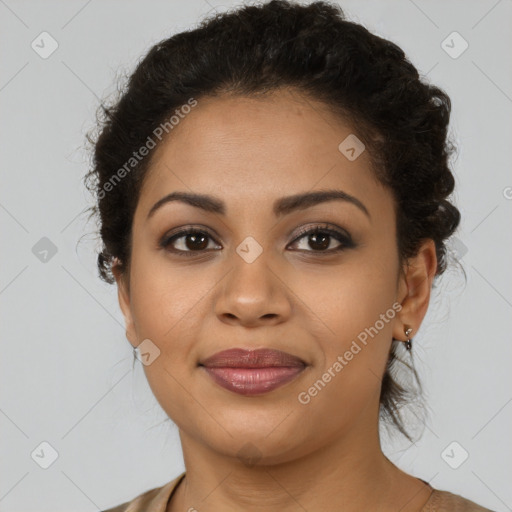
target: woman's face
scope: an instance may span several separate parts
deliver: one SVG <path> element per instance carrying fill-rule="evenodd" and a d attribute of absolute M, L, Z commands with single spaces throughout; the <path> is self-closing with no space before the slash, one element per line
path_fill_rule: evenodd
<path fill-rule="evenodd" d="M 391 192 L 379 184 L 371 173 L 368 153 L 347 140 L 340 151 L 339 144 L 353 133 L 350 127 L 331 115 L 322 105 L 281 90 L 264 99 L 222 97 L 203 99 L 175 126 L 167 139 L 157 148 L 134 215 L 132 256 L 129 292 L 117 274 L 120 304 L 127 322 L 127 337 L 133 346 L 143 345 L 144 370 L 157 400 L 186 437 L 219 454 L 257 459 L 273 463 L 291 460 L 333 443 L 343 435 L 355 439 L 376 427 L 380 389 L 392 337 L 405 340 L 398 311 L 408 288 L 398 273 L 394 207 Z M 266 392 L 265 370 L 207 370 L 199 364 L 216 353 L 232 348 L 251 349 L 268 348 L 291 354 L 305 363 L 305 367 L 276 371 L 275 375 L 293 375 L 291 379 Z M 179 200 L 166 201 L 152 211 L 154 204 L 175 192 L 212 196 L 223 211 L 212 212 Z M 290 197 L 326 190 L 338 191 L 355 199 L 294 202 Z M 201 233 L 194 235 L 171 236 L 191 226 Z M 213 378 L 214 371 L 228 379 L 226 387 Z M 302 234 L 317 226 L 320 230 L 316 237 Z M 243 380 L 229 386 L 229 380 L 237 376 Z M 412 320 L 421 322 L 424 311 Z"/>

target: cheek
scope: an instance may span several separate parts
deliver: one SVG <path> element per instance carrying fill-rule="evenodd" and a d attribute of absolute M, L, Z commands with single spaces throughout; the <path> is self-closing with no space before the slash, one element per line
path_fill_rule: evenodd
<path fill-rule="evenodd" d="M 324 417 L 323 430 L 326 435 L 336 435 L 341 425 L 349 425 L 358 418 L 378 410 L 381 382 L 388 356 L 392 334 L 392 323 L 396 313 L 392 307 L 393 299 L 384 279 L 381 289 L 362 284 L 353 273 L 351 279 L 342 290 L 329 294 L 319 314 L 328 327 L 321 328 L 314 334 L 321 356 L 310 377 L 296 398 L 302 413 L 304 431 L 308 433 L 318 427 L 315 418 Z"/>
<path fill-rule="evenodd" d="M 208 291 L 208 287 L 201 288 L 201 284 L 196 288 L 190 279 L 185 279 L 183 275 L 170 273 L 162 274 L 155 271 L 139 275 L 139 290 L 133 294 L 133 306 L 137 334 L 140 340 L 149 339 L 158 347 L 159 355 L 152 363 L 143 367 L 149 386 L 160 405 L 179 427 L 187 427 L 181 422 L 197 416 L 198 411 L 194 409 L 194 400 L 190 397 L 196 395 L 189 379 L 195 370 L 195 359 L 192 353 L 199 324 L 197 315 L 205 315 L 201 301 Z"/>
<path fill-rule="evenodd" d="M 181 267 L 169 261 L 160 251 L 141 250 L 138 252 L 134 251 L 132 263 L 132 309 L 137 332 L 140 337 L 158 340 L 165 345 L 176 333 L 187 329 L 187 324 L 196 314 L 196 308 L 208 293 L 211 284 L 200 278 L 199 272 L 194 271 L 192 267 Z"/>
<path fill-rule="evenodd" d="M 316 408 L 337 404 L 333 410 L 334 418 L 346 413 L 345 406 L 353 413 L 362 407 L 378 393 L 390 349 L 393 326 L 396 316 L 396 294 L 395 255 L 392 247 L 387 249 L 360 251 L 344 264 L 333 268 L 330 273 L 318 273 L 314 276 L 303 274 L 293 291 L 307 303 L 308 313 L 303 327 L 311 334 L 320 348 L 318 364 L 310 380 L 312 386 L 311 393 L 305 390 Z M 323 397 L 318 400 L 314 397 L 315 393 Z"/>
<path fill-rule="evenodd" d="M 285 279 L 292 280 L 294 293 L 300 300 L 300 307 L 307 313 L 303 326 L 305 330 L 316 329 L 311 333 L 320 342 L 326 340 L 323 351 L 327 354 L 344 349 L 356 337 L 377 324 L 378 336 L 384 338 L 391 337 L 392 321 L 396 314 L 392 307 L 396 299 L 395 255 L 391 247 L 375 245 L 351 252 L 340 264 L 320 269 L 300 271 L 294 268 L 293 274 L 286 275 Z M 386 315 L 383 323 L 381 315 Z"/>

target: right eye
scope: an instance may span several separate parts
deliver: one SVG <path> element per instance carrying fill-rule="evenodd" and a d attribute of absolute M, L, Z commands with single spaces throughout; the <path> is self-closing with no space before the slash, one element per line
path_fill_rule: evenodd
<path fill-rule="evenodd" d="M 191 228 L 187 228 L 171 235 L 165 235 L 160 244 L 161 247 L 171 252 L 180 256 L 192 256 L 196 253 L 200 253 L 207 249 L 209 244 L 208 239 L 213 240 L 213 238 L 207 231 Z M 170 250 L 169 246 L 173 246 Z"/>

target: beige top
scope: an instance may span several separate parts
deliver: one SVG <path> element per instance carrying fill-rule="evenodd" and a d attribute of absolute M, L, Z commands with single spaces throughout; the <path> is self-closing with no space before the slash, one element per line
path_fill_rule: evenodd
<path fill-rule="evenodd" d="M 141 494 L 130 501 L 104 511 L 102 512 L 165 512 L 168 504 L 175 490 L 181 481 L 186 476 L 184 472 L 173 480 L 162 486 L 147 491 Z M 494 512 L 489 509 L 483 507 L 458 495 L 432 488 L 432 492 L 427 502 L 420 512 Z"/>

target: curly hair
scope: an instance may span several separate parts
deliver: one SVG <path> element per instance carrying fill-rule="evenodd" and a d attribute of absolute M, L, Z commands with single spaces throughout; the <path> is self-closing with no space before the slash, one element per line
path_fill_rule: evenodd
<path fill-rule="evenodd" d="M 454 189 L 454 177 L 449 167 L 449 158 L 455 147 L 447 136 L 451 107 L 450 97 L 441 89 L 420 80 L 419 73 L 396 44 L 371 33 L 361 25 L 347 20 L 343 11 L 338 5 L 322 1 L 301 5 L 283 0 L 273 0 L 260 5 L 245 6 L 206 18 L 194 29 L 176 34 L 154 45 L 137 65 L 120 97 L 109 106 L 101 105 L 97 118 L 98 134 L 96 139 L 87 134 L 88 141 L 93 144 L 93 164 L 85 178 L 86 187 L 96 196 L 91 215 L 98 215 L 102 247 L 97 259 L 99 274 L 104 281 L 113 284 L 112 266 L 115 261 L 124 276 L 129 277 L 132 223 L 142 184 L 151 162 L 151 156 L 134 162 L 133 169 L 113 186 L 112 179 L 162 122 L 181 106 L 205 96 L 236 95 L 255 96 L 287 87 L 320 102 L 349 122 L 368 150 L 375 177 L 392 192 L 395 205 L 399 267 L 417 252 L 423 240 L 432 239 L 435 243 L 438 264 L 435 277 L 443 273 L 446 266 L 446 239 L 454 233 L 460 221 L 460 212 L 447 198 Z M 390 420 L 410 440 L 399 413 L 399 405 L 406 401 L 407 391 L 395 377 L 396 363 L 399 359 L 396 342 L 392 344 L 381 388 L 380 407 L 382 416 Z"/>

